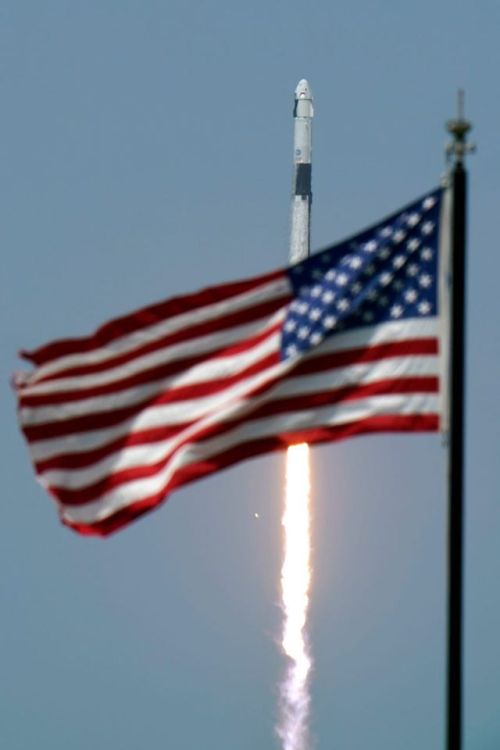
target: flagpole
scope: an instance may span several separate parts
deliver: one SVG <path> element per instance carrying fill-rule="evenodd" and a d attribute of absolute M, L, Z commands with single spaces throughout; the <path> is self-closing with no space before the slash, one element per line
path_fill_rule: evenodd
<path fill-rule="evenodd" d="M 463 660 L 464 522 L 464 460 L 465 334 L 466 290 L 466 228 L 467 174 L 464 164 L 465 156 L 472 149 L 466 138 L 472 124 L 465 120 L 463 110 L 463 92 L 459 92 L 459 118 L 448 122 L 446 128 L 454 138 L 447 150 L 453 165 L 451 172 L 452 200 L 451 239 L 452 284 L 451 305 L 449 408 L 450 421 L 449 426 L 448 537 L 448 619 L 447 674 L 447 750 L 462 750 Z"/>

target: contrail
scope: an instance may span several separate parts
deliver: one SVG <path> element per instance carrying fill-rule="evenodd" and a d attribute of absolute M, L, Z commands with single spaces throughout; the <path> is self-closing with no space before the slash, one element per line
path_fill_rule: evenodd
<path fill-rule="evenodd" d="M 308 679 L 312 665 L 312 660 L 308 648 L 306 631 L 311 575 L 311 542 L 309 446 L 304 444 L 289 447 L 287 452 L 286 469 L 286 496 L 282 523 L 284 530 L 284 554 L 281 575 L 281 588 L 283 615 L 282 647 L 289 660 L 287 671 L 280 689 L 281 713 L 277 732 L 282 741 L 284 750 L 306 750 L 310 747 L 308 726 L 310 702 Z"/>

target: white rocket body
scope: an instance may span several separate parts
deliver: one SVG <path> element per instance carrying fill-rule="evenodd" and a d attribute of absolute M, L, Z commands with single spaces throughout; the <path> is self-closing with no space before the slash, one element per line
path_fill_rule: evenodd
<path fill-rule="evenodd" d="M 302 79 L 297 86 L 295 93 L 294 122 L 294 171 L 291 222 L 290 250 L 289 259 L 290 264 L 296 263 L 308 256 L 310 252 L 310 221 L 312 200 L 311 179 L 312 134 L 313 100 L 311 91 L 307 80 Z"/>

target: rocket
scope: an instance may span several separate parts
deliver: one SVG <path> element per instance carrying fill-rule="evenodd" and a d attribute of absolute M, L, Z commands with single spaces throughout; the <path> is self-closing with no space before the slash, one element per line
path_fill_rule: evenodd
<path fill-rule="evenodd" d="M 289 260 L 290 264 L 296 263 L 308 256 L 310 252 L 310 225 L 312 198 L 311 183 L 312 128 L 313 108 L 313 97 L 307 80 L 302 79 L 298 84 L 295 91 L 294 115 L 294 169 L 291 220 L 291 231 Z"/>

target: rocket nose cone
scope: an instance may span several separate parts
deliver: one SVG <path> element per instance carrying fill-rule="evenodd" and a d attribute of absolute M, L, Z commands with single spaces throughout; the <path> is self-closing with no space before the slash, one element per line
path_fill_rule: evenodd
<path fill-rule="evenodd" d="M 313 99 L 311 90 L 308 81 L 305 79 L 301 79 L 298 84 L 295 90 L 295 97 L 297 100 L 300 99 L 312 100 Z"/>

